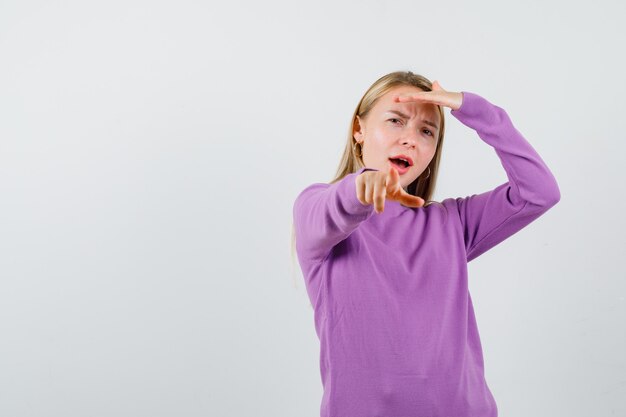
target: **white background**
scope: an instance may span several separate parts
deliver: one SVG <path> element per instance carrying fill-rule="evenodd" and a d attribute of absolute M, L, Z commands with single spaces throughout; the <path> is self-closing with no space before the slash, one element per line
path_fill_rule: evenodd
<path fill-rule="evenodd" d="M 623 261 L 626 253 L 624 180 L 626 67 L 623 50 L 625 5 L 620 1 L 434 2 L 404 1 L 299 2 L 115 1 L 100 2 L 2 1 L 0 7 L 0 415 L 6 417 L 39 416 L 197 416 L 318 417 L 322 390 L 319 369 L 319 345 L 301 273 L 290 251 L 293 199 L 307 184 L 331 181 L 342 153 L 351 114 L 365 90 L 379 77 L 394 70 L 410 70 L 440 82 L 447 91 L 473 91 L 506 110 L 514 124 L 544 159 L 558 181 L 562 200 L 538 220 L 470 263 L 470 286 L 484 350 L 486 378 L 503 417 L 622 416 L 626 414 L 626 309 Z M 435 200 L 479 193 L 496 187 L 508 179 L 494 150 L 446 111 L 446 140 Z"/>

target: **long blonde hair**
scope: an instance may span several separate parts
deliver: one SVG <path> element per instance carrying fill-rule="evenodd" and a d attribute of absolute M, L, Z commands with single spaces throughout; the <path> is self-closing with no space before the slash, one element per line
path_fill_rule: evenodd
<path fill-rule="evenodd" d="M 352 116 L 348 131 L 346 144 L 334 179 L 329 184 L 334 183 L 365 166 L 361 157 L 356 155 L 354 151 L 354 129 L 357 115 L 362 119 L 370 112 L 380 97 L 392 89 L 399 86 L 413 86 L 425 91 L 432 91 L 432 82 L 420 75 L 409 71 L 395 71 L 381 77 L 370 86 L 359 102 Z M 443 143 L 445 128 L 445 122 L 443 108 L 438 105 L 437 109 L 440 116 L 440 129 L 435 153 L 426 171 L 430 168 L 430 174 L 424 179 L 420 176 L 407 187 L 408 194 L 419 196 L 426 201 L 424 207 L 437 202 L 431 200 L 436 184 Z M 291 250 L 292 262 L 295 262 L 295 244 L 296 240 L 295 229 L 292 221 L 291 234 Z"/>

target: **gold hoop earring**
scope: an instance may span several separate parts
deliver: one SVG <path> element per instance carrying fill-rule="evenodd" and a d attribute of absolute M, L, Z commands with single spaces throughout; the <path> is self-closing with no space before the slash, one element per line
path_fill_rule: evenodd
<path fill-rule="evenodd" d="M 354 153 L 356 157 L 361 158 L 362 158 L 362 145 L 358 142 L 354 142 L 352 145 L 353 149 L 353 153 Z M 359 144 L 359 149 L 360 147 L 358 154 L 356 150 L 356 145 Z"/>
<path fill-rule="evenodd" d="M 428 167 L 428 175 L 426 177 L 422 178 L 420 178 L 420 180 L 424 180 L 428 178 L 429 177 L 431 172 L 430 173 L 430 168 L 428 165 L 427 169 Z"/>

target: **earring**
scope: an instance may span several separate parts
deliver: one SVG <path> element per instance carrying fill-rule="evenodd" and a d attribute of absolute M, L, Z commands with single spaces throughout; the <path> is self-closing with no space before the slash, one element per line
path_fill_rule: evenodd
<path fill-rule="evenodd" d="M 358 142 L 354 142 L 352 145 L 354 154 L 359 158 L 363 157 L 362 156 L 362 145 Z M 356 145 L 359 144 L 359 152 L 357 153 L 356 149 Z"/>
<path fill-rule="evenodd" d="M 422 178 L 420 178 L 420 180 L 424 180 L 430 176 L 430 168 L 428 165 L 428 175 L 426 177 Z"/>

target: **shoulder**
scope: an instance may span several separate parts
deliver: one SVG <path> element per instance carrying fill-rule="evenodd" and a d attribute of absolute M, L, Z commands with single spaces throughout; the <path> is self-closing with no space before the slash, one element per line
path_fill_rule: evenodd
<path fill-rule="evenodd" d="M 313 183 L 309 185 L 308 185 L 297 194 L 296 199 L 297 200 L 303 196 L 309 193 L 321 190 L 325 190 L 331 186 L 331 184 L 325 183 Z"/>
<path fill-rule="evenodd" d="M 298 193 L 293 201 L 293 209 L 297 210 L 299 206 L 307 203 L 305 202 L 327 189 L 332 185 L 327 183 L 314 183 L 307 186 Z"/>
<path fill-rule="evenodd" d="M 458 200 L 459 199 L 450 197 L 445 199 L 440 203 L 439 203 L 443 208 L 447 210 L 450 209 L 454 209 L 456 210 L 458 206 Z"/>
<path fill-rule="evenodd" d="M 429 217 L 434 216 L 438 217 L 441 216 L 443 223 L 447 222 L 448 218 L 450 214 L 458 213 L 458 202 L 456 198 L 447 198 L 439 202 L 430 199 L 424 207 L 428 211 Z"/>

